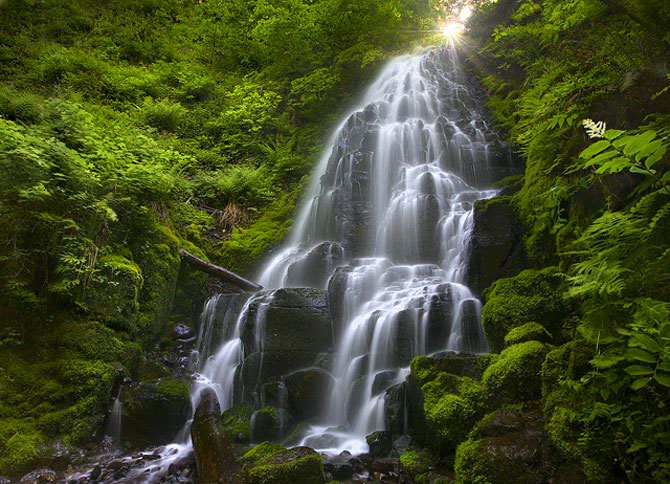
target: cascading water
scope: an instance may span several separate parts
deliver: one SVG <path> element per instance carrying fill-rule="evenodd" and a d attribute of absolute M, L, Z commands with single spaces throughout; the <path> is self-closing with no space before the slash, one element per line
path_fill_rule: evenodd
<path fill-rule="evenodd" d="M 332 372 L 335 382 L 326 403 L 322 426 L 314 426 L 301 443 L 323 451 L 366 451 L 365 434 L 384 428 L 383 391 L 405 378 L 411 357 L 447 349 L 475 353 L 488 350 L 480 323 L 480 303 L 464 284 L 474 201 L 493 196 L 496 191 L 474 188 L 490 182 L 490 134 L 481 116 L 480 107 L 470 92 L 453 47 L 397 58 L 387 66 L 369 90 L 361 109 L 356 111 L 337 129 L 330 151 L 318 166 L 308 197 L 286 248 L 272 259 L 258 281 L 269 288 L 305 285 L 328 288 L 335 303 L 335 326 L 340 328 Z"/>

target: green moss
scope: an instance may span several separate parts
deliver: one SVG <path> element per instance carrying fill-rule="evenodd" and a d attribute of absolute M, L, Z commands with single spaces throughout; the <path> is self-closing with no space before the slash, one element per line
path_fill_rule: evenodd
<path fill-rule="evenodd" d="M 242 458 L 241 463 L 245 465 L 255 465 L 274 455 L 287 450 L 284 446 L 280 444 L 272 442 L 264 442 L 247 451 Z"/>
<path fill-rule="evenodd" d="M 112 328 L 130 331 L 134 330 L 139 310 L 139 303 L 138 296 L 143 284 L 142 272 L 138 265 L 124 257 L 117 255 L 102 256 L 97 264 L 98 272 L 92 279 L 85 293 L 84 304 L 92 317 L 99 319 Z"/>
<path fill-rule="evenodd" d="M 486 476 L 487 469 L 481 458 L 482 455 L 481 442 L 469 439 L 459 445 L 456 452 L 455 464 L 454 468 L 456 475 L 456 483 L 461 484 L 498 484 L 489 480 Z"/>
<path fill-rule="evenodd" d="M 156 387 L 158 393 L 170 398 L 177 398 L 188 399 L 190 395 L 190 384 L 182 379 L 171 376 L 171 377 L 162 378 L 157 382 Z"/>
<path fill-rule="evenodd" d="M 11 472 L 21 471 L 27 469 L 33 460 L 38 457 L 39 453 L 38 446 L 43 443 L 44 437 L 40 434 L 35 432 L 23 433 L 17 432 L 9 438 L 2 447 L 2 452 L 0 455 L 0 469 Z"/>
<path fill-rule="evenodd" d="M 571 312 L 570 305 L 562 298 L 566 288 L 565 276 L 558 272 L 556 268 L 550 267 L 540 271 L 536 270 L 526 270 L 514 277 L 499 280 L 485 293 L 486 301 L 482 311 L 482 321 L 491 351 L 499 351 L 503 348 L 505 336 L 513 329 L 531 322 L 536 322 L 544 326 L 555 338 L 563 334 L 562 322 Z"/>
<path fill-rule="evenodd" d="M 320 454 L 311 454 L 285 463 L 275 464 L 264 464 L 256 466 L 248 471 L 246 482 L 250 484 L 320 484 L 324 482 L 323 471 L 323 462 Z"/>
<path fill-rule="evenodd" d="M 241 404 L 230 408 L 223 412 L 221 419 L 221 423 L 227 438 L 232 442 L 249 442 L 251 437 L 251 428 L 250 423 L 253 412 L 253 410 L 249 404 Z"/>
<path fill-rule="evenodd" d="M 551 340 L 551 336 L 547 330 L 541 325 L 535 322 L 530 322 L 511 330 L 504 338 L 505 346 L 511 346 L 515 344 L 531 341 L 550 342 Z"/>
<path fill-rule="evenodd" d="M 540 369 L 545 357 L 547 350 L 546 346 L 536 340 L 511 346 L 502 352 L 499 359 L 485 371 L 482 381 L 490 395 L 498 401 L 503 402 L 512 402 L 528 400 L 539 398 L 541 389 Z"/>
<path fill-rule="evenodd" d="M 404 453 L 400 457 L 400 464 L 410 475 L 417 482 L 417 477 L 428 472 L 431 462 L 428 455 L 423 452 L 409 451 Z"/>

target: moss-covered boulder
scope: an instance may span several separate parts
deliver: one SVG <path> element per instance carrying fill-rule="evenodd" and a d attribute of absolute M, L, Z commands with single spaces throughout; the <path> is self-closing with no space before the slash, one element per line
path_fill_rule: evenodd
<path fill-rule="evenodd" d="M 458 446 L 455 464 L 456 482 L 462 484 L 535 484 L 541 482 L 551 482 L 547 476 L 552 471 L 548 455 L 549 450 L 541 419 L 536 412 L 526 412 L 504 409 L 499 409 L 485 416 L 473 430 L 469 438 Z"/>
<path fill-rule="evenodd" d="M 151 381 L 135 383 L 124 387 L 120 396 L 123 406 L 123 419 L 121 440 L 131 448 L 142 448 L 171 442 L 187 420 L 190 414 L 190 387 L 187 381 L 172 376 Z"/>
<path fill-rule="evenodd" d="M 252 414 L 251 423 L 251 442 L 275 441 L 279 441 L 290 431 L 289 424 L 289 417 L 287 411 L 284 409 L 271 406 L 266 406 L 256 411 Z"/>
<path fill-rule="evenodd" d="M 323 467 L 323 461 L 320 455 L 312 449 L 305 447 L 295 447 L 288 450 L 277 444 L 264 443 L 249 451 L 241 460 L 244 464 L 242 476 L 246 484 L 321 484 L 325 482 Z"/>
<path fill-rule="evenodd" d="M 486 357 L 466 360 L 448 357 L 443 359 L 436 358 L 418 357 L 413 360 L 411 368 L 412 373 L 406 382 L 406 411 L 410 435 L 438 454 L 447 454 L 453 451 L 460 442 L 464 440 L 477 419 L 485 412 L 489 398 L 485 387 L 479 382 L 469 377 L 448 373 L 444 369 L 476 375 L 480 375 L 492 357 Z"/>
<path fill-rule="evenodd" d="M 129 331 L 134 331 L 140 307 L 139 302 L 139 294 L 143 284 L 142 272 L 139 266 L 127 258 L 117 255 L 108 255 L 100 258 L 97 264 L 99 275 L 93 278 L 85 294 L 85 303 L 91 315 L 113 328 Z"/>
<path fill-rule="evenodd" d="M 482 310 L 482 322 L 491 351 L 499 352 L 504 346 L 505 336 L 513 329 L 531 322 L 540 323 L 555 339 L 560 339 L 565 332 L 563 323 L 572 313 L 570 304 L 564 299 L 563 294 L 566 289 L 566 277 L 555 268 L 550 267 L 540 271 L 536 270 L 526 270 L 514 277 L 498 280 L 485 294 L 486 302 Z"/>
<path fill-rule="evenodd" d="M 254 411 L 250 405 L 244 403 L 232 407 L 224 411 L 221 417 L 221 424 L 228 439 L 232 442 L 246 444 L 251 441 L 251 418 Z"/>
<path fill-rule="evenodd" d="M 503 351 L 498 359 L 487 368 L 482 378 L 482 382 L 486 388 L 487 393 L 496 401 L 501 403 L 508 402 L 515 402 L 539 399 L 541 392 L 541 367 L 548 349 L 546 345 L 536 341 L 531 341 L 511 346 Z"/>
<path fill-rule="evenodd" d="M 506 347 L 529 341 L 538 341 L 546 343 L 550 342 L 552 337 L 545 327 L 535 322 L 530 322 L 513 329 L 505 336 L 504 341 Z"/>

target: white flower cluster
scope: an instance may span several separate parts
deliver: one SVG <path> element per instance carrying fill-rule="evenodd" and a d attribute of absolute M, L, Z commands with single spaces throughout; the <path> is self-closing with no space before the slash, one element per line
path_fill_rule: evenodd
<path fill-rule="evenodd" d="M 587 135 L 592 139 L 597 138 L 602 138 L 606 130 L 606 123 L 602 121 L 596 123 L 596 122 L 591 119 L 584 119 L 582 123 L 584 127 L 587 131 Z"/>

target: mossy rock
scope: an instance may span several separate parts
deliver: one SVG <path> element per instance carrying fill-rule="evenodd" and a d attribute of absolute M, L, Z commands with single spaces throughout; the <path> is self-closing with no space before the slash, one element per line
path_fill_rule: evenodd
<path fill-rule="evenodd" d="M 243 458 L 244 465 L 243 472 L 243 481 L 248 484 L 321 484 L 325 482 L 323 467 L 323 461 L 320 455 L 312 449 L 305 447 L 297 447 L 290 449 L 285 449 L 278 444 L 264 443 L 249 451 Z"/>
<path fill-rule="evenodd" d="M 500 409 L 487 415 L 480 421 L 472 432 L 469 439 L 460 444 L 456 452 L 455 470 L 457 483 L 466 484 L 534 484 L 540 482 L 547 482 L 547 474 L 551 469 L 547 456 L 548 448 L 541 418 L 534 412 L 529 413 L 517 410 Z"/>
<path fill-rule="evenodd" d="M 511 330 L 504 338 L 505 346 L 508 347 L 520 343 L 531 341 L 539 341 L 545 343 L 549 343 L 552 338 L 551 334 L 541 325 L 535 322 L 530 322 Z"/>
<path fill-rule="evenodd" d="M 245 444 L 250 442 L 251 438 L 251 419 L 253 411 L 250 405 L 244 403 L 232 407 L 224 411 L 221 417 L 221 421 L 226 437 L 232 442 L 241 443 Z"/>
<path fill-rule="evenodd" d="M 489 362 L 487 357 L 476 355 L 447 354 L 439 357 L 433 356 L 418 356 L 413 359 L 410 366 L 412 374 L 421 380 L 430 380 L 432 375 L 438 373 L 443 372 L 459 376 L 466 376 L 477 380 L 481 379 L 483 373 Z"/>
<path fill-rule="evenodd" d="M 539 398 L 541 393 L 541 367 L 548 349 L 545 344 L 535 341 L 530 341 L 511 346 L 503 351 L 500 356 L 485 372 L 482 379 L 488 393 L 493 399 L 501 403 L 525 401 Z"/>
<path fill-rule="evenodd" d="M 560 339 L 563 334 L 562 322 L 573 312 L 570 304 L 564 299 L 563 295 L 567 287 L 565 276 L 552 266 L 542 270 L 526 270 L 514 277 L 499 280 L 485 292 L 486 302 L 482 310 L 482 322 L 491 351 L 498 352 L 504 347 L 505 338 L 511 330 L 532 322 L 536 322 L 542 325 L 555 338 Z"/>
<path fill-rule="evenodd" d="M 121 439 L 132 448 L 138 448 L 169 443 L 181 428 L 190 414 L 190 384 L 186 381 L 172 376 L 151 381 L 138 383 L 124 387 L 121 394 L 121 400 L 123 404 L 123 421 Z"/>
<path fill-rule="evenodd" d="M 429 482 L 429 473 L 431 469 L 433 460 L 432 456 L 424 451 L 419 452 L 415 451 L 409 451 L 400 455 L 400 465 L 409 475 L 416 484 L 427 484 Z"/>
<path fill-rule="evenodd" d="M 140 307 L 138 297 L 143 284 L 143 278 L 141 269 L 137 264 L 126 258 L 118 255 L 108 255 L 100 258 L 97 264 L 100 273 L 98 277 L 93 278 L 86 292 L 84 303 L 89 310 L 89 314 L 115 329 L 134 331 Z"/>

